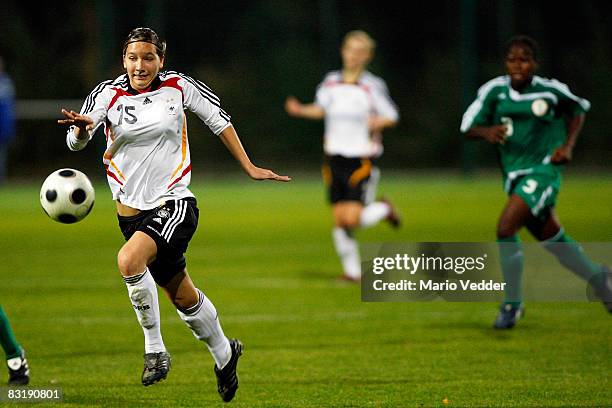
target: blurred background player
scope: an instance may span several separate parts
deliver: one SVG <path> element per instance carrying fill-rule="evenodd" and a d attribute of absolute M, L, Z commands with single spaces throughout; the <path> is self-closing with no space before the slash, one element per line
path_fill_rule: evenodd
<path fill-rule="evenodd" d="M 9 145 L 15 134 L 15 94 L 13 82 L 4 69 L 4 60 L 0 55 L 0 187 L 6 180 L 7 156 Z"/>
<path fill-rule="evenodd" d="M 497 146 L 503 177 L 504 188 L 509 197 L 500 217 L 497 228 L 497 239 L 500 244 L 501 267 L 506 285 L 505 298 L 493 327 L 500 329 L 511 329 L 523 313 L 522 294 L 523 252 L 518 232 L 524 226 L 566 267 L 585 280 L 589 282 L 608 310 L 612 312 L 612 300 L 607 266 L 592 262 L 585 254 L 581 246 L 565 233 L 554 210 L 560 186 L 562 165 L 571 161 L 574 147 L 590 106 L 588 101 L 573 94 L 566 85 L 554 79 L 548 79 L 536 76 L 538 49 L 537 42 L 526 36 L 517 36 L 510 39 L 505 50 L 505 63 L 507 75 L 492 79 L 479 89 L 477 98 L 468 108 L 463 117 L 460 130 L 470 139 L 482 139 Z"/>
<path fill-rule="evenodd" d="M 332 205 L 334 221 L 333 240 L 344 270 L 343 278 L 350 281 L 359 281 L 361 277 L 361 264 L 358 245 L 353 233 L 358 228 L 372 227 L 386 218 L 395 228 L 400 224 L 399 217 L 389 200 L 374 201 L 379 172 L 372 162 L 382 154 L 382 130 L 396 125 L 399 117 L 398 110 L 390 98 L 385 81 L 366 70 L 368 64 L 374 56 L 375 41 L 364 31 L 350 31 L 345 37 L 341 48 L 342 70 L 334 71 L 327 74 L 317 89 L 315 103 L 303 104 L 293 97 L 288 97 L 285 104 L 286 113 L 294 117 L 325 121 L 324 144 L 325 162 L 322 169 L 324 181 L 329 189 L 329 200 Z"/>
<path fill-rule="evenodd" d="M 71 150 L 82 150 L 102 123 L 107 141 L 107 149 L 103 157 L 109 185 L 116 203 L 120 227 L 127 241 L 118 254 L 118 266 L 127 286 L 129 297 L 145 336 L 145 364 L 141 382 L 146 386 L 166 378 L 172 362 L 161 337 L 159 309 L 156 283 L 162 287 L 177 309 L 179 315 L 191 330 L 196 338 L 205 342 L 215 361 L 214 370 L 217 377 L 219 393 L 224 401 L 231 401 L 238 387 L 237 362 L 243 347 L 240 341 L 226 338 L 219 321 L 216 309 L 209 299 L 194 285 L 187 272 L 184 254 L 197 226 L 199 212 L 195 198 L 189 189 L 191 166 L 184 109 L 192 111 L 219 137 L 247 174 L 254 180 L 290 181 L 287 177 L 253 165 L 245 152 L 227 113 L 221 108 L 219 98 L 205 84 L 190 77 L 173 71 L 160 72 L 165 63 L 166 44 L 150 28 L 136 28 L 130 32 L 124 43 L 122 56 L 125 73 L 116 79 L 102 82 L 88 96 L 80 113 L 62 110 L 65 119 L 58 120 L 59 124 L 71 126 L 67 135 L 67 143 Z"/>
<path fill-rule="evenodd" d="M 25 385 L 29 383 L 29 368 L 28 363 L 25 357 L 25 352 L 16 339 L 8 318 L 2 306 L 0 304 L 0 343 L 5 353 L 9 374 L 8 385 Z"/>

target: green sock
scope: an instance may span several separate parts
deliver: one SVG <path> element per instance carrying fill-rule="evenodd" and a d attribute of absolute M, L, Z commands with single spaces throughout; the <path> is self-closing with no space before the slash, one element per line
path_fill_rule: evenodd
<path fill-rule="evenodd" d="M 20 346 L 15 338 L 9 321 L 1 305 L 0 307 L 0 343 L 6 355 L 7 360 L 13 358 L 20 356 L 22 350 Z"/>
<path fill-rule="evenodd" d="M 522 287 L 522 281 L 524 254 L 521 242 L 518 235 L 505 238 L 499 238 L 497 241 L 499 245 L 501 268 L 505 284 L 505 302 L 514 306 L 519 306 L 523 300 Z"/>
<path fill-rule="evenodd" d="M 561 230 L 556 236 L 542 243 L 545 248 L 555 256 L 562 265 L 569 269 L 577 275 L 595 286 L 603 284 L 605 277 L 603 273 L 602 265 L 591 261 L 584 251 L 581 245 Z"/>

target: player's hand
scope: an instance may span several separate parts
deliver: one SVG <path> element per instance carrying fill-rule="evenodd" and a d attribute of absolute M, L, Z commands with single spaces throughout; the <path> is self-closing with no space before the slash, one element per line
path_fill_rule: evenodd
<path fill-rule="evenodd" d="M 291 96 L 288 96 L 285 102 L 285 109 L 287 113 L 291 116 L 292 116 L 296 117 L 300 115 L 302 107 L 302 105 L 295 97 Z"/>
<path fill-rule="evenodd" d="M 248 175 L 254 180 L 271 180 L 278 181 L 287 182 L 291 181 L 291 178 L 287 176 L 281 176 L 277 174 L 270 170 L 254 166 L 248 170 Z"/>
<path fill-rule="evenodd" d="M 558 165 L 565 164 L 571 161 L 573 156 L 573 149 L 571 146 L 564 144 L 558 148 L 554 151 L 551 157 L 551 163 Z"/>
<path fill-rule="evenodd" d="M 505 144 L 507 132 L 507 128 L 506 125 L 498 125 L 494 126 L 482 128 L 481 135 L 483 139 L 490 143 L 495 144 Z"/>
<path fill-rule="evenodd" d="M 368 119 L 368 127 L 371 133 L 375 133 L 373 134 L 379 133 L 383 131 L 387 125 L 387 120 L 381 117 L 377 116 L 370 116 Z"/>
<path fill-rule="evenodd" d="M 71 110 L 62 109 L 61 112 L 64 115 L 65 119 L 60 119 L 56 122 L 61 125 L 76 126 L 82 131 L 88 131 L 93 129 L 94 124 L 93 120 L 89 116 L 83 115 Z"/>

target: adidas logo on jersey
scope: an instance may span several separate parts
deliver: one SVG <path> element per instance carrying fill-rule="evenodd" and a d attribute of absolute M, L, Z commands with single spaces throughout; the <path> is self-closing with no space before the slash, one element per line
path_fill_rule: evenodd
<path fill-rule="evenodd" d="M 162 219 L 160 218 L 155 217 L 157 218 L 153 218 L 153 221 L 158 222 L 160 224 L 162 224 Z"/>
<path fill-rule="evenodd" d="M 153 102 L 147 97 L 146 96 L 144 102 L 143 100 L 143 105 L 149 104 Z"/>

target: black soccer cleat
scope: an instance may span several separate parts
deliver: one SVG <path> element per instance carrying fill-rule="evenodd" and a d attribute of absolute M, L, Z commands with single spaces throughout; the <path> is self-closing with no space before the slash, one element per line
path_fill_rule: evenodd
<path fill-rule="evenodd" d="M 171 357 L 169 353 L 165 352 L 160 352 L 156 353 L 146 353 L 144 356 L 144 367 L 142 375 L 142 383 L 144 386 L 148 386 L 160 381 L 166 379 L 171 366 Z"/>
<path fill-rule="evenodd" d="M 21 355 L 15 358 L 7 360 L 7 364 L 9 373 L 9 378 L 8 385 L 27 385 L 29 382 L 29 366 L 27 361 L 25 357 L 25 353 L 22 349 Z"/>
<path fill-rule="evenodd" d="M 237 365 L 239 357 L 242 355 L 243 345 L 239 340 L 235 339 L 229 340 L 232 353 L 230 360 L 222 369 L 218 369 L 215 364 L 214 369 L 217 378 L 218 392 L 224 402 L 229 402 L 233 399 L 238 388 Z"/>
<path fill-rule="evenodd" d="M 516 323 L 524 314 L 524 309 L 522 305 L 518 306 L 514 306 L 508 303 L 503 303 L 500 308 L 500 311 L 494 323 L 494 329 L 510 329 L 514 327 Z"/>
<path fill-rule="evenodd" d="M 381 198 L 380 201 L 387 205 L 389 209 L 389 213 L 385 219 L 392 227 L 396 229 L 400 228 L 401 224 L 401 218 L 398 212 L 392 202 L 386 198 Z"/>

